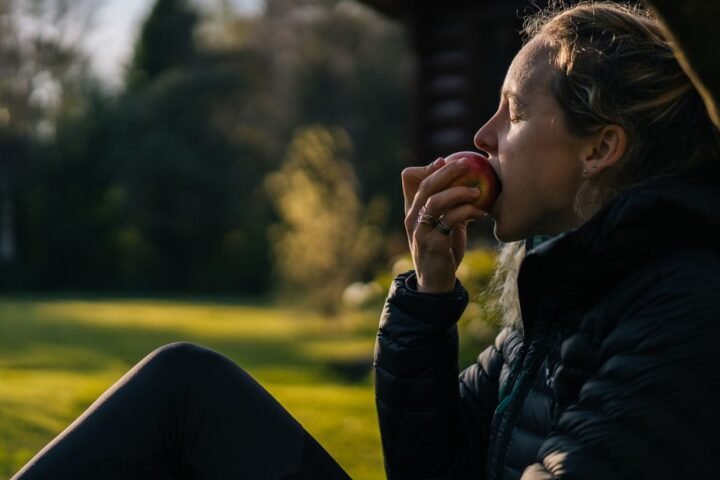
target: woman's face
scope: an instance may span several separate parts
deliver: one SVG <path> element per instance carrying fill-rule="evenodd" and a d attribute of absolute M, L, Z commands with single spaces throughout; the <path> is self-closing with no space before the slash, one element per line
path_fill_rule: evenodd
<path fill-rule="evenodd" d="M 502 192 L 490 212 L 495 221 L 495 237 L 504 242 L 521 240 L 532 235 L 555 235 L 578 226 L 580 221 L 574 210 L 575 197 L 582 180 L 583 153 L 587 152 L 588 142 L 570 133 L 566 127 L 561 108 L 551 92 L 550 50 L 537 37 L 523 47 L 512 62 L 503 85 L 499 107 L 496 113 L 475 135 L 475 146 L 487 153 L 503 184 Z"/>

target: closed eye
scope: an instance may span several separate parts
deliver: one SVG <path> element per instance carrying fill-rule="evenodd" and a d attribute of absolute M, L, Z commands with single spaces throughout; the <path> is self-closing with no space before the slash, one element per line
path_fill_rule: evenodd
<path fill-rule="evenodd" d="M 512 123 L 516 123 L 520 121 L 525 119 L 526 116 L 523 110 L 517 105 L 516 105 L 514 101 L 510 101 L 508 108 L 509 118 Z"/>
<path fill-rule="evenodd" d="M 511 112 L 509 116 L 511 123 L 517 123 L 525 119 L 524 115 L 520 113 L 515 113 Z"/>
<path fill-rule="evenodd" d="M 516 123 L 525 119 L 524 110 L 524 104 L 516 92 L 506 89 L 502 91 L 501 98 L 501 107 L 503 103 L 507 106 L 509 118 L 511 123 Z"/>

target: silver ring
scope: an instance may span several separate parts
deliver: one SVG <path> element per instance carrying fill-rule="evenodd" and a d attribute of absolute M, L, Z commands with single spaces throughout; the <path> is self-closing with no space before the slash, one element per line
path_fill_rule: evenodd
<path fill-rule="evenodd" d="M 454 228 L 450 227 L 440 220 L 438 220 L 436 225 L 435 228 L 436 228 L 442 233 L 449 236 L 454 232 Z"/>
<path fill-rule="evenodd" d="M 439 220 L 431 215 L 427 214 L 424 205 L 420 210 L 418 214 L 417 223 L 423 223 L 430 226 L 431 228 L 435 228 L 439 221 Z"/>

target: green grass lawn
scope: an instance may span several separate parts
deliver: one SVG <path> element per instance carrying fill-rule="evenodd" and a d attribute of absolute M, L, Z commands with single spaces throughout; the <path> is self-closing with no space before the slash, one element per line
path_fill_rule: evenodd
<path fill-rule="evenodd" d="M 325 447 L 355 480 L 384 479 L 370 368 L 374 336 L 372 328 L 353 328 L 304 313 L 269 306 L 201 301 L 0 297 L 0 477 L 7 478 L 76 417 L 102 392 L 111 385 L 131 366 L 157 347 L 173 341 L 191 341 L 217 350 L 235 361 L 262 383 Z M 358 378 L 349 378 L 338 365 L 367 361 L 368 370 Z"/>

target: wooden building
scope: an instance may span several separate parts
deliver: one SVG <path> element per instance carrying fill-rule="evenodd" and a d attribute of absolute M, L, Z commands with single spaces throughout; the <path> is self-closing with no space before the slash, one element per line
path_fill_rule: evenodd
<path fill-rule="evenodd" d="M 413 144 L 417 163 L 421 164 L 456 151 L 473 148 L 473 135 L 496 110 L 499 97 L 499 90 L 508 66 L 521 44 L 522 17 L 537 10 L 544 1 L 516 0 L 446 0 L 442 2 L 427 0 L 360 0 L 404 25 L 417 61 L 413 118 Z"/>

